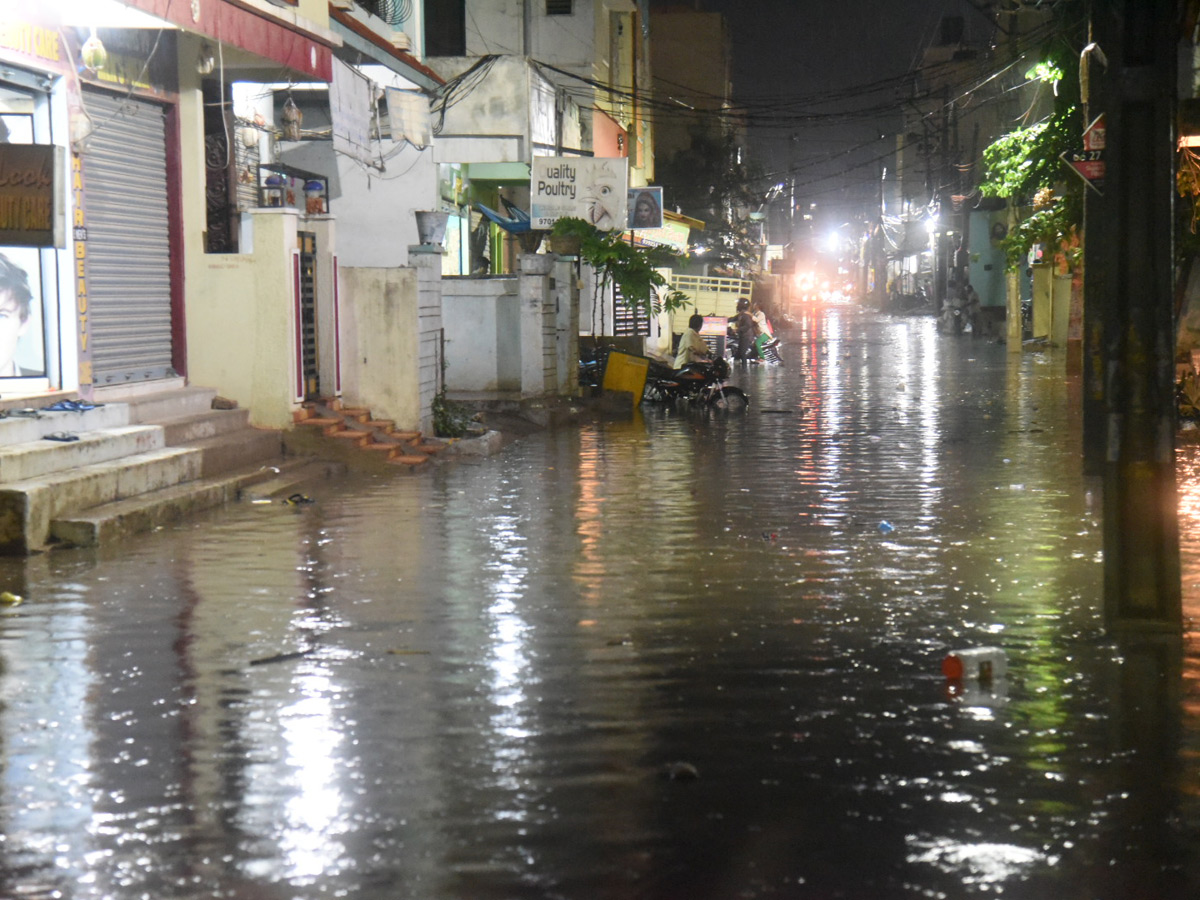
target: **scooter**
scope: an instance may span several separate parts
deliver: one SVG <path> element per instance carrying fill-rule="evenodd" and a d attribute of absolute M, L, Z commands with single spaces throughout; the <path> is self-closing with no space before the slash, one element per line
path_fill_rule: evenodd
<path fill-rule="evenodd" d="M 781 344 L 780 338 L 771 333 L 763 333 L 756 338 L 753 346 L 758 359 L 768 362 L 781 363 L 782 359 L 779 349 Z"/>
<path fill-rule="evenodd" d="M 966 319 L 965 312 L 959 299 L 955 297 L 947 297 L 943 302 L 942 312 L 938 322 L 938 327 L 941 332 L 946 334 L 959 335 L 963 333 Z"/>
<path fill-rule="evenodd" d="M 727 340 L 732 357 L 739 360 L 781 363 L 782 359 L 779 349 L 781 341 L 768 326 L 758 332 L 743 355 L 737 354 L 738 340 L 734 326 L 730 325 L 727 332 Z"/>

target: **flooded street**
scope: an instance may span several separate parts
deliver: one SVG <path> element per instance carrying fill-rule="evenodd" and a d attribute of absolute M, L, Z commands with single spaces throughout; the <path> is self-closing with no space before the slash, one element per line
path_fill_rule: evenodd
<path fill-rule="evenodd" d="M 239 504 L 103 552 L 67 551 L 0 563 L 0 584 L 27 600 L 0 612 L 0 898 L 474 899 L 1004 898 L 1193 900 L 1200 895 L 1200 651 L 1190 630 L 1181 657 L 1152 644 L 1119 647 L 1103 634 L 1100 484 L 1081 476 L 1077 389 L 1056 352 L 1009 356 L 1004 346 L 938 335 L 930 318 L 873 318 L 837 308 L 804 321 L 783 347 L 786 364 L 736 372 L 753 405 L 737 416 L 648 407 L 633 420 L 529 435 L 494 458 L 454 463 L 415 477 L 348 477 L 311 486 L 312 506 Z M 1179 454 L 1186 616 L 1200 617 L 1200 452 L 1189 444 Z M 987 645 L 1007 652 L 1007 677 L 951 691 L 940 669 L 948 650 Z"/>

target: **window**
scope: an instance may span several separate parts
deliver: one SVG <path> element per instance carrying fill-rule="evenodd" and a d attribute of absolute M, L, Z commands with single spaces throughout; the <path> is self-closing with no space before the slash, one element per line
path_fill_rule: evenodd
<path fill-rule="evenodd" d="M 425 6 L 425 51 L 427 56 L 466 56 L 466 21 L 464 0 L 428 0 Z"/>
<path fill-rule="evenodd" d="M 0 378 L 45 378 L 48 371 L 46 322 L 51 318 L 49 312 L 57 302 L 53 280 L 54 248 L 20 244 L 0 247 Z M 0 143 L 11 145 L 49 145 L 49 124 L 48 97 L 42 92 L 24 89 L 20 84 L 0 83 Z M 20 78 L 16 73 L 8 71 L 5 77 Z M 20 228 L 13 228 L 14 240 L 23 240 L 15 234 Z"/>
<path fill-rule="evenodd" d="M 573 0 L 546 0 L 546 16 L 557 15 L 573 15 Z"/>

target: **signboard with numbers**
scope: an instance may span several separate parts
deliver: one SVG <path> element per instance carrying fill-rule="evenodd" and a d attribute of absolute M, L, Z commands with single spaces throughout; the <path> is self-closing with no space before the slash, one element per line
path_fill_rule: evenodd
<path fill-rule="evenodd" d="M 1060 157 L 1098 193 L 1102 193 L 1105 175 L 1105 157 L 1106 131 L 1104 115 L 1100 114 L 1083 133 L 1083 145 L 1081 149 L 1066 152 Z"/>

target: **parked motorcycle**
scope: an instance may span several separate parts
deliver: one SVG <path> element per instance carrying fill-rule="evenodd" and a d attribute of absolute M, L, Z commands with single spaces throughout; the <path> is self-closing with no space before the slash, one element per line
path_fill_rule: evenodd
<path fill-rule="evenodd" d="M 943 303 L 942 311 L 938 321 L 939 330 L 945 334 L 959 335 L 963 333 L 966 319 L 963 309 L 956 298 L 947 297 Z"/>
<path fill-rule="evenodd" d="M 974 336 L 979 334 L 979 297 L 969 283 L 964 288 L 952 286 L 944 300 L 938 326 L 943 333 L 958 335 L 969 332 Z"/>
<path fill-rule="evenodd" d="M 581 388 L 595 390 L 601 387 L 604 371 L 611 347 L 597 345 L 580 349 L 578 372 L 578 381 Z"/>
<path fill-rule="evenodd" d="M 746 395 L 741 389 L 727 383 L 730 371 L 728 363 L 722 359 L 712 361 L 692 363 L 677 370 L 656 364 L 651 364 L 647 377 L 644 399 L 653 402 L 672 402 L 683 400 L 716 409 L 733 411 L 745 409 L 750 403 Z"/>

